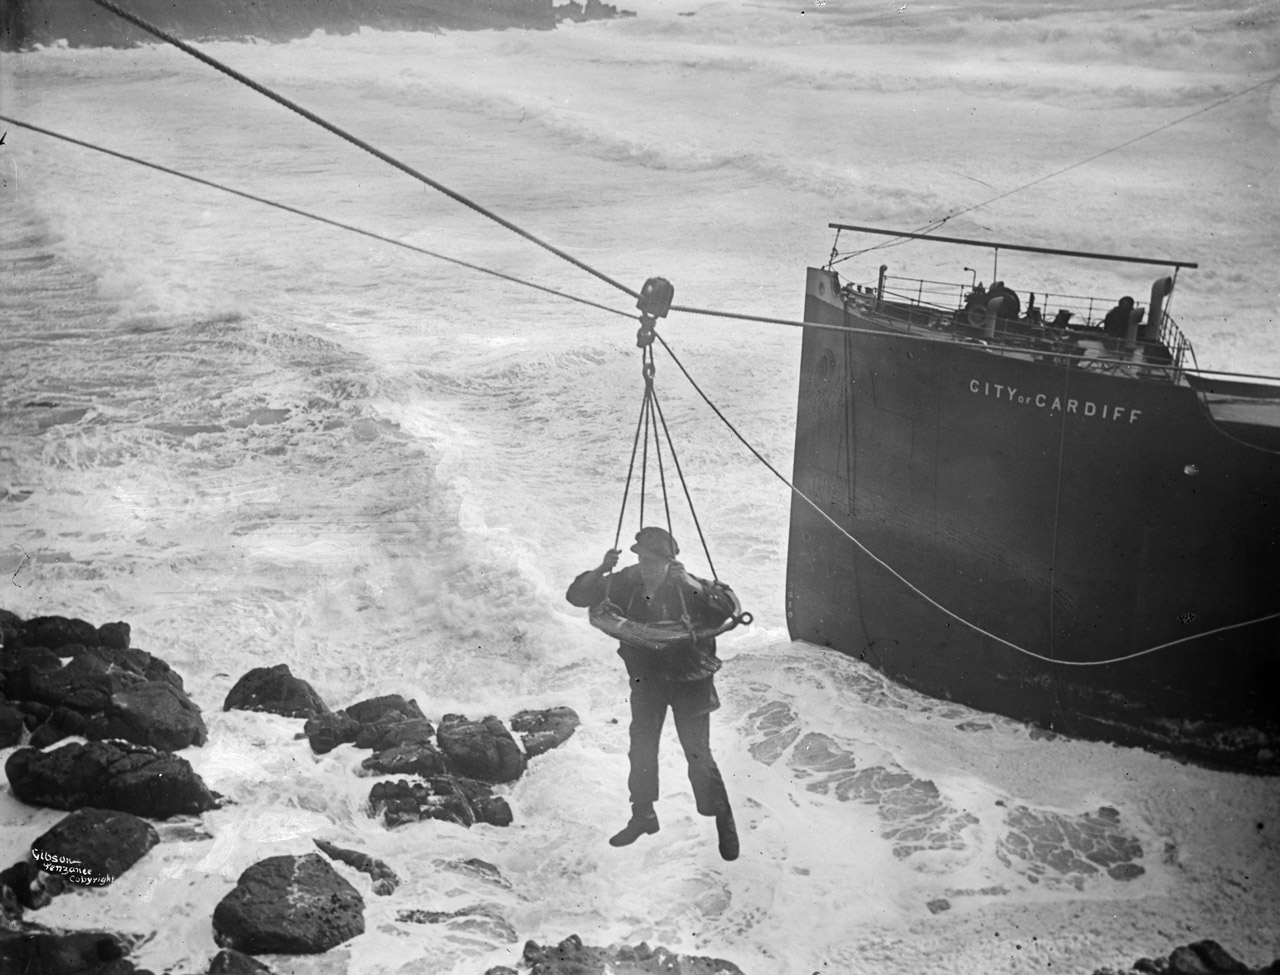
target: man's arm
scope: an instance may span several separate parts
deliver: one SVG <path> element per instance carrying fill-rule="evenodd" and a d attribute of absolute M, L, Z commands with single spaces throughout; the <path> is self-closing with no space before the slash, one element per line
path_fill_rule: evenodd
<path fill-rule="evenodd" d="M 600 565 L 579 575 L 571 584 L 566 593 L 566 599 L 572 605 L 585 608 L 597 605 L 606 598 L 606 576 L 616 565 L 621 552 L 616 549 L 610 549 L 606 553 Z"/>

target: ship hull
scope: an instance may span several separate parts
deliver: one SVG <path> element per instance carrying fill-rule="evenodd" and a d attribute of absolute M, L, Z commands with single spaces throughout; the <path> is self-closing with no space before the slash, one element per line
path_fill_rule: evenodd
<path fill-rule="evenodd" d="M 1146 382 L 1047 359 L 994 355 L 976 343 L 921 341 L 847 305 L 831 272 L 810 270 L 805 320 L 859 330 L 804 329 L 794 471 L 798 494 L 792 501 L 786 609 L 792 636 L 853 655 L 920 692 L 1006 715 L 1067 735 L 1149 747 L 1217 765 L 1280 772 L 1279 617 L 1265 618 L 1280 609 L 1280 458 L 1211 421 L 1195 390 L 1184 384 Z"/>

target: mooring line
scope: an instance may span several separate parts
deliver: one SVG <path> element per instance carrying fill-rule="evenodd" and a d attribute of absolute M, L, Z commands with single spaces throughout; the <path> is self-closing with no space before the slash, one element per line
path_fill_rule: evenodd
<path fill-rule="evenodd" d="M 443 254 L 362 228 L 196 176 L 135 156 L 120 152 L 14 118 L 0 114 L 1 121 L 56 139 L 135 164 L 270 207 L 455 265 L 630 319 L 635 319 L 635 313 L 612 308 L 589 299 Z"/>
<path fill-rule="evenodd" d="M 1112 665 L 1140 657 L 1184 643 L 1280 617 L 1280 611 L 1180 638 L 1125 655 L 1102 660 L 1082 661 L 1055 659 L 1027 649 L 987 630 L 946 607 L 914 584 L 875 553 L 834 519 L 815 501 L 809 497 L 776 469 L 736 428 L 700 387 L 660 334 L 655 336 L 701 398 L 742 444 L 778 479 L 870 558 L 934 608 L 972 630 L 1019 653 L 1051 664 L 1078 667 Z"/>

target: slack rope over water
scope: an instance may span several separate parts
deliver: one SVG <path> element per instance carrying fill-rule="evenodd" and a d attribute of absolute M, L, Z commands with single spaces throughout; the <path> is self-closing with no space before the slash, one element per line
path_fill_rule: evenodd
<path fill-rule="evenodd" d="M 643 331 L 646 311 L 646 297 L 435 180 L 151 24 L 109 0 L 89 0 L 156 37 L 172 45 L 438 191 L 638 300 Z M 1063 661 L 1043 656 L 997 636 L 946 608 L 906 579 L 828 515 L 821 507 L 778 472 L 733 426 L 695 382 L 665 341 L 654 334 L 705 402 L 759 461 L 789 488 L 873 560 L 936 609 L 982 635 L 1020 653 L 1050 663 L 1069 666 L 1103 666 L 1133 659 L 1173 646 L 1280 617 L 1280 611 L 1173 640 L 1123 656 L 1097 661 Z M 924 229 L 935 229 L 955 216 L 971 211 L 1073 169 L 1265 85 L 1274 77 L 1081 161 L 938 220 Z M 876 333 L 872 330 L 851 329 L 763 316 L 746 315 L 670 305 L 669 284 L 665 296 L 665 307 L 689 313 L 793 326 Z M 857 255 L 851 254 L 840 258 L 844 260 Z"/>
<path fill-rule="evenodd" d="M 174 169 L 139 157 L 117 151 L 11 117 L 0 114 L 1 121 L 62 141 L 257 203 L 442 261 L 623 317 L 635 319 L 633 314 L 566 292 L 493 269 L 472 263 L 375 232 Z"/>

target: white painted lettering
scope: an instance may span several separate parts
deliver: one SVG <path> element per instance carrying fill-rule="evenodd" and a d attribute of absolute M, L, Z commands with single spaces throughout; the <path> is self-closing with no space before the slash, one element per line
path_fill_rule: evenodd
<path fill-rule="evenodd" d="M 977 380 L 973 378 L 969 384 L 970 391 L 975 394 L 979 392 L 979 384 Z"/>
<path fill-rule="evenodd" d="M 1046 403 L 1046 399 L 1045 394 L 1041 393 L 1036 395 L 1035 400 L 1036 406 L 1041 408 L 1045 407 Z"/>
<path fill-rule="evenodd" d="M 1014 387 L 1007 387 L 1009 391 L 1009 397 L 1011 402 L 1015 400 L 1016 388 Z"/>
<path fill-rule="evenodd" d="M 1084 414 L 1086 416 L 1093 416 L 1096 414 L 1097 410 L 1096 404 L 1091 401 L 1086 401 L 1085 405 Z"/>
<path fill-rule="evenodd" d="M 1077 412 L 1078 401 L 1074 399 L 1067 399 L 1067 412 L 1073 414 Z"/>
<path fill-rule="evenodd" d="M 1130 417 L 1130 424 L 1134 423 L 1139 415 L 1141 414 L 1142 410 L 1129 409 Z"/>

